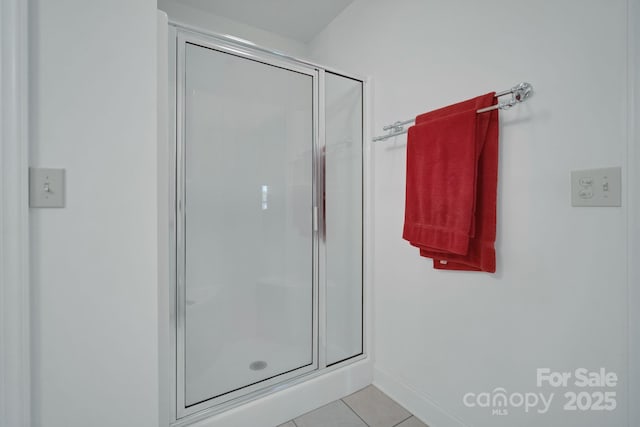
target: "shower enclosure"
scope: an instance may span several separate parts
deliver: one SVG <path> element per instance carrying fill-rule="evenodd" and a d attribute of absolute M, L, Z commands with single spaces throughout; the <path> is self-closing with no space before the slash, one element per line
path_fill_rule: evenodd
<path fill-rule="evenodd" d="M 171 214 L 173 259 L 172 270 L 173 324 L 175 415 L 176 422 L 195 413 L 214 413 L 364 358 L 363 311 L 363 133 L 365 80 L 266 50 L 229 37 L 207 35 L 175 25 L 170 28 L 170 85 L 172 92 L 174 146 Z"/>

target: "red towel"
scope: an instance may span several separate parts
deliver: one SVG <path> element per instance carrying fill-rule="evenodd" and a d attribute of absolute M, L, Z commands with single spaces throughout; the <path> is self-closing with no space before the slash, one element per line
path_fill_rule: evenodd
<path fill-rule="evenodd" d="M 476 114 L 477 110 L 497 103 L 494 92 L 479 97 L 421 115 L 416 118 L 416 125 L 409 129 L 407 149 L 407 174 L 405 220 L 403 237 L 413 245 L 419 247 L 422 256 L 433 258 L 435 268 L 439 269 L 495 272 L 495 258 L 496 202 L 498 153 L 498 111 Z"/>

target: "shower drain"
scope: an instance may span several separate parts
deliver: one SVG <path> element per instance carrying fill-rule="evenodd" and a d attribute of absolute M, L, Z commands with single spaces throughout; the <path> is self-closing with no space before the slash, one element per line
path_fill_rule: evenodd
<path fill-rule="evenodd" d="M 265 369 L 267 366 L 267 362 L 263 361 L 255 361 L 251 363 L 250 363 L 249 367 L 250 369 L 255 371 Z"/>

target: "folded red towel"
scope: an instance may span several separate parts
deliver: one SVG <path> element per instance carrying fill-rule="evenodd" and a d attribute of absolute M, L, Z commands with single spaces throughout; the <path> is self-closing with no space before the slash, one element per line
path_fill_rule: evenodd
<path fill-rule="evenodd" d="M 498 157 L 498 110 L 476 115 L 476 110 L 497 103 L 493 92 L 479 97 L 421 115 L 416 118 L 416 125 L 409 129 L 407 149 L 407 173 L 405 219 L 403 237 L 413 245 L 419 247 L 421 255 L 434 258 L 434 267 L 439 269 L 495 272 L 495 248 L 497 171 Z"/>

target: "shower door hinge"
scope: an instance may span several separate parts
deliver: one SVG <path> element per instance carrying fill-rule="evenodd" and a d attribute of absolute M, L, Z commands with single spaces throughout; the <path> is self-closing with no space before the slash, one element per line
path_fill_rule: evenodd
<path fill-rule="evenodd" d="M 315 206 L 313 208 L 313 231 L 316 232 L 318 231 L 318 208 L 319 207 Z"/>

